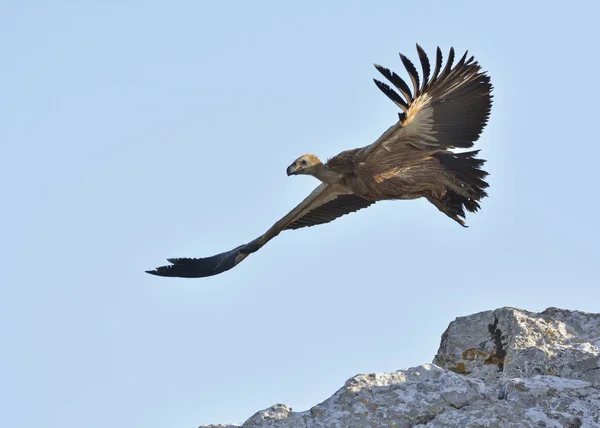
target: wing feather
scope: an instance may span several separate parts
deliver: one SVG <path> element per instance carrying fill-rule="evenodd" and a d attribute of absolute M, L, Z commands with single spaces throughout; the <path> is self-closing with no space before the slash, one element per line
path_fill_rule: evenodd
<path fill-rule="evenodd" d="M 377 64 L 374 64 L 375 68 L 403 94 L 407 101 L 412 98 L 412 94 L 409 87 L 402 78 L 401 78 L 395 73 L 388 69 Z"/>
<path fill-rule="evenodd" d="M 398 93 L 393 90 L 386 84 L 376 79 L 373 79 L 379 89 L 399 107 L 405 112 L 408 110 L 408 104 Z"/>
<path fill-rule="evenodd" d="M 419 92 L 419 93 L 423 93 L 426 91 L 429 78 L 430 74 L 430 70 L 431 68 L 429 60 L 425 52 L 420 45 L 417 44 L 417 49 L 422 68 L 423 72 L 423 85 Z"/>
<path fill-rule="evenodd" d="M 429 73 L 430 65 L 424 51 L 417 44 L 417 49 L 423 69 L 424 78 L 421 90 L 417 91 L 415 96 L 408 98 L 408 107 L 399 118 L 401 119 L 372 144 L 362 149 L 360 155 L 362 161 L 374 163 L 377 161 L 385 163 L 385 168 L 389 169 L 391 164 L 397 163 L 408 150 L 444 150 L 458 148 L 470 148 L 479 137 L 489 118 L 492 98 L 491 94 L 492 88 L 489 78 L 472 56 L 467 60 L 467 51 L 453 67 L 455 55 L 454 49 L 450 48 L 447 61 L 441 73 L 437 75 L 442 66 L 442 54 L 439 47 L 436 52 L 436 65 L 430 82 Z M 418 89 L 419 77 L 413 64 L 402 53 L 400 57 L 411 78 L 414 87 Z M 392 72 L 380 66 L 378 67 L 387 71 L 387 75 L 397 76 Z M 387 96 L 393 98 L 388 91 Z"/>
<path fill-rule="evenodd" d="M 335 198 L 321 205 L 316 206 L 299 217 L 285 227 L 285 230 L 302 228 L 320 224 L 327 223 L 342 216 L 359 210 L 367 207 L 371 205 L 375 202 L 363 198 L 354 194 L 338 194 Z"/>
<path fill-rule="evenodd" d="M 329 222 L 344 215 L 366 207 L 374 203 L 350 193 L 339 186 L 334 186 L 324 183 L 319 186 L 306 198 L 286 215 L 272 226 L 265 234 L 246 244 L 241 245 L 232 250 L 209 257 L 203 258 L 175 258 L 167 259 L 172 265 L 162 266 L 147 272 L 153 275 L 171 277 L 197 278 L 211 276 L 227 271 L 241 262 L 249 255 L 257 251 L 282 231 L 301 228 Z"/>
<path fill-rule="evenodd" d="M 429 86 L 433 85 L 436 81 L 438 77 L 438 75 L 440 71 L 443 60 L 443 56 L 440 48 L 438 47 L 437 46 L 436 53 L 436 64 L 432 77 L 431 81 L 429 82 Z"/>
<path fill-rule="evenodd" d="M 419 94 L 419 90 L 420 84 L 419 79 L 419 75 L 413 63 L 404 55 L 400 53 L 400 58 L 406 69 L 411 79 L 413 87 L 416 98 Z"/>
<path fill-rule="evenodd" d="M 444 68 L 442 72 L 438 78 L 438 80 L 443 80 L 449 73 L 453 64 L 454 59 L 455 55 L 455 52 L 453 47 L 451 47 L 448 56 L 445 67 Z"/>

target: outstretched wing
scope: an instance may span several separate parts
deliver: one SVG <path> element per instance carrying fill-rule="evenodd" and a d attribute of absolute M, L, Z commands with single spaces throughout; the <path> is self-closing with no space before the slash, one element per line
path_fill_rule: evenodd
<path fill-rule="evenodd" d="M 248 243 L 226 252 L 208 258 L 182 258 L 168 259 L 171 265 L 159 267 L 147 273 L 159 276 L 194 278 L 216 275 L 232 268 L 245 259 L 248 255 L 257 251 L 282 231 L 312 226 L 329 222 L 346 214 L 365 208 L 374 203 L 351 193 L 340 187 L 327 184 L 321 184 L 303 201 L 285 216 L 277 222 L 263 235 Z"/>
<path fill-rule="evenodd" d="M 375 82 L 379 89 L 395 103 L 402 111 L 399 115 L 399 121 L 391 127 L 374 143 L 362 149 L 359 155 L 363 160 L 384 160 L 385 164 L 389 165 L 401 160 L 402 155 L 412 151 L 446 150 L 456 148 L 470 148 L 479 137 L 490 116 L 492 87 L 489 76 L 482 72 L 479 64 L 471 57 L 467 60 L 467 52 L 453 68 L 454 48 L 450 49 L 446 64 L 442 71 L 442 52 L 437 47 L 435 67 L 430 80 L 430 64 L 427 56 L 421 47 L 416 45 L 423 72 L 423 80 L 421 85 L 418 72 L 412 62 L 400 53 L 400 58 L 408 73 L 412 84 L 412 90 L 406 82 L 395 73 L 386 68 L 376 64 L 377 69 L 397 90 L 377 80 Z"/>
<path fill-rule="evenodd" d="M 337 195 L 332 199 L 320 205 L 314 206 L 285 226 L 284 230 L 289 230 L 302 228 L 330 222 L 342 216 L 369 206 L 376 202 L 368 200 L 354 194 L 342 194 Z"/>

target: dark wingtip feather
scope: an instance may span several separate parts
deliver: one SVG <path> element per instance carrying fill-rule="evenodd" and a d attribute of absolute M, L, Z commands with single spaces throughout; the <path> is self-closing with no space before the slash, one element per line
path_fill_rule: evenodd
<path fill-rule="evenodd" d="M 455 69 L 456 68 L 457 69 L 463 66 L 465 62 L 468 52 L 468 50 L 467 49 L 456 65 Z"/>
<path fill-rule="evenodd" d="M 174 264 L 158 267 L 145 273 L 157 276 L 166 277 L 197 278 L 215 275 L 223 272 L 235 266 L 231 258 L 222 263 L 223 258 L 212 257 L 203 259 L 167 259 Z"/>
<path fill-rule="evenodd" d="M 412 94 L 410 89 L 404 80 L 398 76 L 398 75 L 387 68 L 382 66 L 378 64 L 374 64 L 375 68 L 390 82 L 405 96 L 407 100 L 412 100 Z"/>
<path fill-rule="evenodd" d="M 236 248 L 210 257 L 202 258 L 170 258 L 166 260 L 172 264 L 167 266 L 162 266 L 150 271 L 144 271 L 147 273 L 158 276 L 174 277 L 195 278 L 206 277 L 216 275 L 226 271 L 234 267 L 247 257 L 246 256 L 261 249 L 259 243 L 261 236 L 252 241 Z"/>
<path fill-rule="evenodd" d="M 419 92 L 420 83 L 419 79 L 419 75 L 413 63 L 404 55 L 401 53 L 399 53 L 402 62 L 406 69 L 412 81 L 415 97 L 418 96 Z"/>
<path fill-rule="evenodd" d="M 427 54 L 419 44 L 416 44 L 416 46 L 421 64 L 423 73 L 423 82 L 420 91 L 422 94 L 426 91 L 429 79 L 431 68 L 429 60 Z"/>
<path fill-rule="evenodd" d="M 434 84 L 436 81 L 438 77 L 441 67 L 443 60 L 443 55 L 441 50 L 439 46 L 438 45 L 436 52 L 436 62 L 435 69 L 434 69 L 430 83 L 430 86 Z"/>
<path fill-rule="evenodd" d="M 453 47 L 451 47 L 449 51 L 449 52 L 446 64 L 442 72 L 439 77 L 440 80 L 447 76 L 449 74 L 453 64 L 455 55 L 455 52 Z"/>
<path fill-rule="evenodd" d="M 164 266 L 158 267 L 153 270 L 149 270 L 145 271 L 146 273 L 157 276 L 169 277 L 177 276 L 179 276 L 172 273 L 176 273 L 173 270 L 173 265 L 166 265 L 168 266 Z"/>
<path fill-rule="evenodd" d="M 382 82 L 376 79 L 373 79 L 378 88 L 390 99 L 403 110 L 408 110 L 408 104 L 399 94 L 392 90 L 389 86 Z"/>

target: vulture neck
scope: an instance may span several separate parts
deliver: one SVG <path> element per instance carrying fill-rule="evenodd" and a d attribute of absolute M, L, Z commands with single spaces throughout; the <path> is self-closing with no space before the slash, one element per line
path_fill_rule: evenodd
<path fill-rule="evenodd" d="M 311 168 L 310 174 L 324 183 L 331 184 L 335 184 L 339 182 L 340 178 L 338 174 L 331 170 L 325 165 L 321 163 L 318 163 Z"/>

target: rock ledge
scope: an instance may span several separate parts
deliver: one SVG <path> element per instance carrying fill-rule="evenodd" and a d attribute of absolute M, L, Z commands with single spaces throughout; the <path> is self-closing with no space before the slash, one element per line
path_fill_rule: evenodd
<path fill-rule="evenodd" d="M 549 308 L 539 314 L 507 307 L 458 318 L 452 322 L 442 336 L 441 345 L 432 363 L 390 373 L 358 375 L 348 380 L 332 397 L 304 412 L 293 412 L 288 405 L 278 404 L 256 413 L 240 427 L 245 428 L 295 428 L 430 427 L 539 427 L 574 428 L 600 427 L 600 314 Z M 200 428 L 239 428 L 239 425 L 208 425 Z"/>

